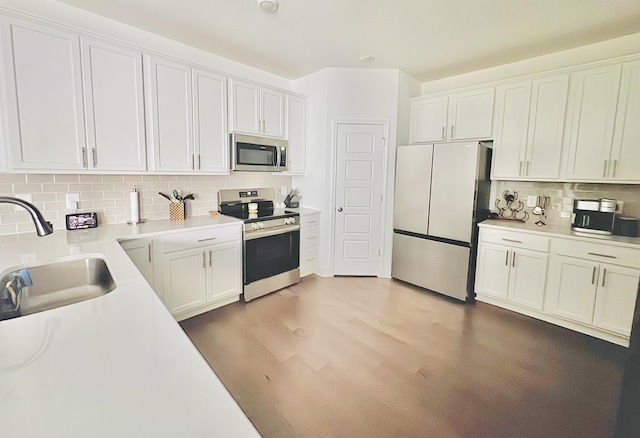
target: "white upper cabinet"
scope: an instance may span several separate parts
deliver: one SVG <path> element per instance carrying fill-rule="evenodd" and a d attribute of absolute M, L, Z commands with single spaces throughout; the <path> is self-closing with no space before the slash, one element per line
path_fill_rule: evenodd
<path fill-rule="evenodd" d="M 616 180 L 635 181 L 640 181 L 640 61 L 623 64 L 621 84 L 610 161 L 613 160 L 613 166 L 610 171 L 609 178 Z"/>
<path fill-rule="evenodd" d="M 572 104 L 571 133 L 567 178 L 575 180 L 606 180 L 612 173 L 616 164 L 610 159 L 620 83 L 622 65 L 613 65 L 592 70 L 577 72 L 572 75 L 571 100 Z"/>
<path fill-rule="evenodd" d="M 195 169 L 206 172 L 225 173 L 229 172 L 229 143 L 227 127 L 227 100 L 226 77 L 206 70 L 194 69 L 193 74 L 194 98 L 194 139 L 196 158 Z"/>
<path fill-rule="evenodd" d="M 231 85 L 230 122 L 231 131 L 252 134 L 258 134 L 281 138 L 285 138 L 285 98 L 284 93 L 273 89 L 263 87 L 252 83 L 233 80 Z"/>
<path fill-rule="evenodd" d="M 453 94 L 434 97 L 420 97 L 411 99 L 410 130 L 410 143 L 423 143 L 477 139 L 488 139 L 492 136 L 494 88 L 485 88 Z"/>
<path fill-rule="evenodd" d="M 128 170 L 135 171 L 146 170 L 146 150 L 144 126 L 144 101 L 142 69 L 142 54 L 137 51 L 94 40 L 82 40 L 83 72 L 87 129 L 88 168 L 99 170 Z"/>
<path fill-rule="evenodd" d="M 295 174 L 304 174 L 306 170 L 307 127 L 307 99 L 302 97 L 286 94 L 286 101 L 287 127 L 286 127 L 288 143 L 288 155 L 289 169 L 288 173 Z"/>
<path fill-rule="evenodd" d="M 212 72 L 194 68 L 187 64 L 153 56 L 145 56 L 147 91 L 147 126 L 150 149 L 152 170 L 163 172 L 190 172 L 199 171 L 211 173 L 225 173 L 229 171 L 228 154 L 228 143 L 226 125 L 226 77 Z"/>
<path fill-rule="evenodd" d="M 7 122 L 8 164 L 13 170 L 84 170 L 86 165 L 86 148 L 81 69 L 80 37 L 76 34 L 48 26 L 43 26 L 18 19 L 3 17 L 2 22 L 3 66 L 6 94 L 5 109 Z"/>
<path fill-rule="evenodd" d="M 560 175 L 563 139 L 569 76 L 565 74 L 499 86 L 496 94 L 496 120 L 492 176 L 496 179 L 506 178 L 513 179 L 557 179 Z"/>

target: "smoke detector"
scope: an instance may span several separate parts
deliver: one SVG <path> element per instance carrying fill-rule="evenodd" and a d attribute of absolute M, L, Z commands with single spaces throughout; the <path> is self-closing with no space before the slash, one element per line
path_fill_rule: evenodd
<path fill-rule="evenodd" d="M 266 12 L 275 12 L 278 8 L 279 5 L 278 0 L 257 0 L 257 2 L 261 9 Z"/>

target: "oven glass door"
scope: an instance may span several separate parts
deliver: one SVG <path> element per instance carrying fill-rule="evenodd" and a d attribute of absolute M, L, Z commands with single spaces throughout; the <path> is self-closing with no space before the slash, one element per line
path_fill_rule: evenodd
<path fill-rule="evenodd" d="M 274 235 L 244 241 L 244 284 L 246 285 L 256 281 L 298 268 L 299 264 L 300 230 L 296 230 Z"/>
<path fill-rule="evenodd" d="M 239 142 L 236 145 L 236 164 L 240 166 L 251 166 L 268 168 L 272 170 L 276 170 L 278 152 L 277 154 L 277 147 L 273 146 L 265 146 Z"/>

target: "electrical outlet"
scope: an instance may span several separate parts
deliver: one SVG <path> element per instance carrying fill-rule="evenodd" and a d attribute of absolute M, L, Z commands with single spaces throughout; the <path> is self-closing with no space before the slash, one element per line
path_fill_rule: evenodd
<path fill-rule="evenodd" d="M 527 197 L 527 201 L 526 206 L 529 207 L 535 207 L 537 204 L 537 197 L 532 195 L 528 195 Z"/>
<path fill-rule="evenodd" d="M 76 193 L 77 194 L 66 194 L 66 208 L 70 210 L 75 210 L 79 209 L 80 195 Z"/>
<path fill-rule="evenodd" d="M 287 195 L 287 186 L 281 186 L 280 191 L 281 195 Z"/>

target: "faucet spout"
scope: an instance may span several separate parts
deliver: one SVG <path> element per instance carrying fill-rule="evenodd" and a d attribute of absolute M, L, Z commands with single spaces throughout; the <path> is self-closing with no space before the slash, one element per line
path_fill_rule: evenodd
<path fill-rule="evenodd" d="M 39 210 L 32 204 L 28 202 L 18 198 L 12 197 L 8 197 L 0 196 L 0 203 L 8 203 L 20 206 L 27 210 L 30 214 L 36 228 L 36 231 L 39 236 L 44 236 L 53 233 L 53 227 L 51 223 L 45 220 L 43 216 Z"/>

